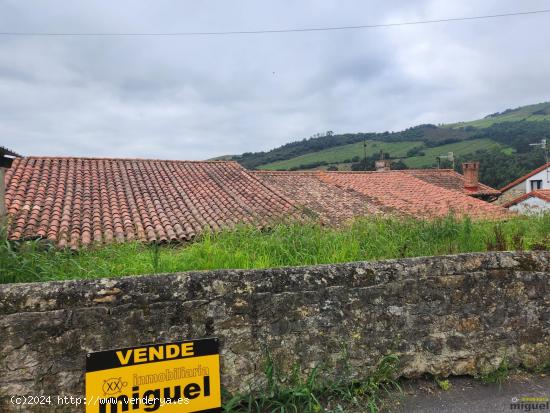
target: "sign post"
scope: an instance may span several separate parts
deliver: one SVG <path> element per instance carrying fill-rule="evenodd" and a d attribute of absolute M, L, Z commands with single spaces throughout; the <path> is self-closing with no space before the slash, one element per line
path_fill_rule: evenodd
<path fill-rule="evenodd" d="M 86 360 L 86 413 L 150 412 L 175 413 L 221 412 L 221 395 L 219 343 L 217 338 L 205 339 L 141 346 L 89 353 Z"/>

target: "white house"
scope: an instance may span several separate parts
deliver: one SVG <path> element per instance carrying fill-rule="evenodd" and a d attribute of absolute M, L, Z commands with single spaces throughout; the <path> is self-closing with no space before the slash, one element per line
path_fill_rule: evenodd
<path fill-rule="evenodd" d="M 546 212 L 550 212 L 550 190 L 534 190 L 515 199 L 503 205 L 503 206 L 521 214 L 538 214 Z"/>
<path fill-rule="evenodd" d="M 519 198 L 534 191 L 543 191 L 550 190 L 550 162 L 545 164 L 529 173 L 517 179 L 499 190 L 503 192 L 498 201 L 499 204 L 506 205 Z"/>

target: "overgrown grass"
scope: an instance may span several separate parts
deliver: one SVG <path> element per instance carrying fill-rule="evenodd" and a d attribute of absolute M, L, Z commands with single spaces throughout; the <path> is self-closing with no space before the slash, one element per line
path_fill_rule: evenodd
<path fill-rule="evenodd" d="M 475 377 L 485 384 L 496 384 L 501 385 L 513 374 L 517 373 L 538 374 L 543 376 L 550 373 L 550 357 L 543 358 L 540 364 L 525 366 L 527 365 L 522 365 L 514 367 L 509 366 L 508 357 L 504 357 L 496 368 L 479 375 Z"/>
<path fill-rule="evenodd" d="M 266 385 L 264 391 L 257 391 L 246 394 L 225 395 L 226 400 L 223 410 L 227 413 L 333 413 L 352 411 L 361 407 L 361 412 L 378 413 L 387 397 L 401 390 L 396 380 L 398 364 L 398 358 L 392 354 L 383 358 L 374 370 L 363 379 L 351 381 L 344 378 L 340 380 L 324 380 L 319 378 L 320 368 L 315 368 L 304 376 L 296 366 L 288 376 L 278 370 L 269 356 L 264 369 Z"/>
<path fill-rule="evenodd" d="M 532 368 L 532 371 L 538 374 L 550 374 L 550 357 L 549 359 L 543 362 L 539 365 Z"/>
<path fill-rule="evenodd" d="M 15 243 L 2 240 L 0 247 L 0 283 L 25 282 L 115 276 L 167 272 L 229 268 L 260 268 L 422 256 L 493 250 L 532 249 L 550 249 L 550 214 L 538 217 L 516 217 L 504 222 L 457 220 L 451 217 L 429 221 L 382 218 L 356 221 L 342 228 L 331 228 L 312 223 L 298 223 L 287 225 L 277 225 L 267 231 L 247 226 L 242 226 L 230 231 L 203 234 L 197 241 L 186 245 L 171 245 L 159 246 L 136 243 L 116 244 L 73 252 L 56 248 L 37 241 Z"/>
<path fill-rule="evenodd" d="M 507 358 L 503 358 L 503 359 L 497 368 L 494 370 L 481 375 L 479 378 L 483 384 L 496 384 L 501 385 L 508 377 L 510 373 L 510 370 Z"/>

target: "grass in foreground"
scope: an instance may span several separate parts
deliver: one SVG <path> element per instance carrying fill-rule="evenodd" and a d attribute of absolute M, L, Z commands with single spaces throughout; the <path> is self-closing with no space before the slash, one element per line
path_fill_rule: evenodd
<path fill-rule="evenodd" d="M 106 277 L 180 271 L 232 268 L 261 268 L 423 256 L 494 250 L 550 249 L 550 214 L 537 217 L 517 217 L 504 222 L 457 220 L 450 217 L 436 220 L 370 219 L 356 221 L 342 228 L 331 228 L 312 223 L 299 223 L 288 225 L 278 225 L 266 230 L 243 226 L 230 231 L 203 234 L 196 242 L 185 245 L 169 245 L 163 246 L 134 243 L 117 244 L 74 252 L 57 249 L 37 241 L 18 243 L 4 241 L 0 243 L 0 283 L 25 282 Z"/>
<path fill-rule="evenodd" d="M 380 411 L 387 397 L 401 390 L 396 379 L 399 361 L 397 356 L 390 355 L 383 358 L 372 372 L 363 379 L 351 381 L 347 380 L 328 381 L 319 378 L 319 368 L 315 368 L 304 377 L 296 367 L 289 376 L 282 375 L 273 362 L 271 358 L 268 358 L 264 369 L 266 385 L 264 390 L 243 394 L 227 395 L 223 410 L 227 413 L 262 413 L 266 412 L 275 413 L 334 413 L 354 411 L 358 408 L 363 412 L 375 413 Z"/>

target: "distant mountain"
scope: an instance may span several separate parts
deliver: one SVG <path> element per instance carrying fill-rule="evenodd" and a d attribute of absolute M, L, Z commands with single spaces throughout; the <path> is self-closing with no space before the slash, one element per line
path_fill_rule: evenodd
<path fill-rule="evenodd" d="M 439 126 L 428 124 L 420 125 L 398 132 L 342 134 L 335 134 L 330 131 L 317 134 L 307 139 L 292 142 L 266 152 L 245 153 L 241 155 L 219 157 L 225 159 L 232 159 L 251 169 L 292 170 L 312 169 L 365 170 L 373 169 L 375 160 L 381 151 L 388 158 L 393 159 L 395 168 L 425 168 L 436 167 L 438 163 L 438 156 L 445 156 L 452 152 L 455 158 L 455 167 L 459 170 L 461 161 L 479 159 L 483 161 L 481 179 L 490 186 L 499 187 L 543 163 L 544 159 L 542 150 L 538 150 L 529 145 L 550 137 L 550 102 L 505 110 L 489 115 L 482 119 Z M 449 167 L 453 165 L 443 159 L 439 161 L 443 167 Z"/>

